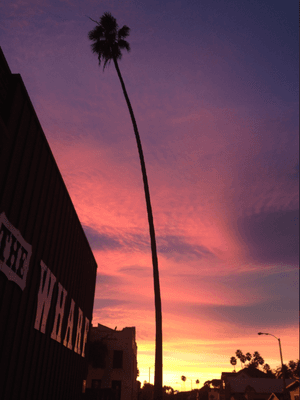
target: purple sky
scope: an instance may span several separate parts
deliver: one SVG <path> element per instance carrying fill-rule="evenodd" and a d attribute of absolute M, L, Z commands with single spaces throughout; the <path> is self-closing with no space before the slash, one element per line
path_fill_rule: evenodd
<path fill-rule="evenodd" d="M 282 339 L 284 362 L 299 357 L 298 200 L 298 85 L 298 2 L 228 0 L 136 1 L 98 1 L 2 0 L 0 7 L 0 43 L 12 72 L 21 74 L 97 260 L 98 272 L 93 322 L 115 327 L 136 326 L 140 381 L 148 380 L 149 366 L 153 384 L 154 344 L 154 304 L 151 257 L 146 209 L 137 149 L 130 118 L 114 66 L 110 65 L 104 72 L 91 52 L 87 34 L 95 25 L 87 16 L 97 20 L 106 10 L 116 17 L 120 27 L 126 24 L 131 28 L 130 36 L 131 52 L 124 55 L 119 65 L 133 106 L 143 145 L 149 181 L 157 239 L 162 296 L 164 344 L 164 383 L 183 390 L 179 376 L 186 375 L 188 380 L 220 378 L 221 371 L 233 371 L 229 360 L 238 348 L 246 352 L 259 351 L 273 369 L 279 365 L 278 345 L 272 337 L 257 336 L 258 331 L 269 332 Z"/>

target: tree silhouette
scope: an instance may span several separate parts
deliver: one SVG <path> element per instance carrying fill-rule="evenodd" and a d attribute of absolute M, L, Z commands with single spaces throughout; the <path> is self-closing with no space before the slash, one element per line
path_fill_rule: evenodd
<path fill-rule="evenodd" d="M 221 379 L 212 379 L 211 383 L 214 388 L 220 388 L 221 383 Z"/>
<path fill-rule="evenodd" d="M 113 61 L 120 81 L 125 99 L 128 107 L 132 122 L 137 144 L 142 172 L 150 234 L 152 257 L 154 283 L 155 305 L 156 328 L 155 372 L 154 393 L 154 398 L 158 400 L 162 400 L 162 323 L 161 302 L 159 278 L 158 264 L 155 234 L 149 188 L 141 142 L 136 122 L 132 108 L 119 67 L 117 60 L 121 59 L 123 49 L 130 50 L 130 44 L 125 40 L 131 30 L 125 25 L 119 29 L 116 19 L 110 13 L 106 12 L 102 16 L 98 22 L 93 20 L 97 24 L 95 28 L 89 32 L 88 36 L 92 43 L 92 51 L 98 55 L 99 65 L 103 62 L 103 71 L 106 65 Z"/>
<path fill-rule="evenodd" d="M 299 359 L 296 361 L 292 361 L 294 360 L 289 361 L 288 365 L 290 369 L 292 372 L 294 378 L 299 379 L 300 373 L 300 363 Z"/>
<path fill-rule="evenodd" d="M 265 363 L 267 364 L 264 364 L 263 369 L 266 374 L 268 378 L 275 378 L 275 374 L 272 370 L 269 364 Z"/>
<path fill-rule="evenodd" d="M 235 367 L 237 363 L 236 356 L 235 358 L 234 356 L 230 358 L 230 362 L 232 366 L 233 364 L 234 368 L 234 372 L 235 371 Z"/>
<path fill-rule="evenodd" d="M 252 356 L 251 353 L 247 352 L 245 356 L 241 350 L 237 350 L 236 353 L 236 357 L 231 357 L 230 362 L 233 366 L 237 364 L 232 364 L 232 362 L 237 361 L 236 358 L 240 359 L 242 368 L 243 367 L 253 368 L 257 368 L 261 365 L 264 365 L 264 360 L 261 356 L 259 352 L 254 352 Z M 245 363 L 248 361 L 248 364 Z"/>
<path fill-rule="evenodd" d="M 253 358 L 251 359 L 250 364 L 253 364 L 256 368 L 260 365 L 263 365 L 264 364 L 264 360 L 259 353 L 260 352 L 254 352 L 253 354 Z"/>
<path fill-rule="evenodd" d="M 244 365 L 245 361 L 246 361 L 246 357 L 242 352 L 241 350 L 237 350 L 236 352 L 236 356 L 239 360 L 240 358 L 241 366 Z"/>
<path fill-rule="evenodd" d="M 288 364 L 283 364 L 283 368 L 282 370 L 282 366 L 278 367 L 275 371 L 276 378 L 282 378 L 283 374 L 283 371 L 286 379 L 293 379 L 291 378 L 299 379 L 299 374 L 300 364 L 298 359 L 295 363 L 295 361 L 291 360 Z"/>
<path fill-rule="evenodd" d="M 163 386 L 163 392 L 164 398 L 168 398 L 169 396 L 173 396 L 174 394 L 174 389 L 170 386 Z"/>

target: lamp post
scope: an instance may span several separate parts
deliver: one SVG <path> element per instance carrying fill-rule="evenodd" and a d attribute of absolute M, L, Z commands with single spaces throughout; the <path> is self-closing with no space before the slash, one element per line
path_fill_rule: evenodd
<path fill-rule="evenodd" d="M 277 338 L 275 335 L 268 333 L 259 332 L 258 335 L 268 335 L 272 336 L 278 340 L 279 345 L 280 355 L 282 370 L 283 388 L 284 397 L 289 398 L 289 396 L 286 396 L 286 386 L 285 375 L 283 362 L 282 351 L 281 345 L 280 338 Z"/>

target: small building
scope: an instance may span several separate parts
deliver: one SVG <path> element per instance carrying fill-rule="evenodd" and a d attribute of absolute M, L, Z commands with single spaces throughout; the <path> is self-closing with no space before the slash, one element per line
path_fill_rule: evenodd
<path fill-rule="evenodd" d="M 245 368 L 237 373 L 222 373 L 221 380 L 222 381 L 220 395 L 220 400 L 268 400 L 272 393 L 283 393 L 283 379 L 267 378 L 265 373 L 259 370 Z M 295 381 L 293 379 L 289 379 L 285 381 L 287 385 Z"/>
<path fill-rule="evenodd" d="M 290 399 L 293 400 L 299 400 L 299 378 L 292 382 L 292 383 L 287 385 L 287 390 L 289 391 L 290 395 Z"/>
<path fill-rule="evenodd" d="M 90 334 L 90 342 L 88 359 L 89 361 L 87 378 L 86 383 L 87 393 L 98 393 L 111 391 L 111 398 L 118 400 L 133 400 L 137 399 L 138 388 L 137 375 L 137 353 L 136 334 L 135 327 L 127 327 L 120 330 L 112 329 L 100 324 L 96 327 L 91 327 Z M 99 398 L 104 397 L 99 395 Z"/>
<path fill-rule="evenodd" d="M 282 392 L 278 393 L 272 393 L 268 399 L 269 400 L 283 400 L 284 398 L 288 398 L 291 400 L 299 400 L 299 379 L 297 379 L 293 382 L 287 385 L 286 389 L 287 389 L 288 396 L 284 396 Z"/>

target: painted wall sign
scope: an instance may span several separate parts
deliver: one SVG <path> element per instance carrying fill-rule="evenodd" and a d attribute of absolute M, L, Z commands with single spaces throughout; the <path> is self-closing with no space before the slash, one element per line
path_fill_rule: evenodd
<path fill-rule="evenodd" d="M 32 253 L 32 246 L 26 242 L 20 233 L 8 220 L 4 212 L 0 214 L 0 269 L 6 276 L 9 280 L 14 281 L 23 291 L 25 287 L 30 258 Z"/>
<path fill-rule="evenodd" d="M 12 74 L 0 46 L 0 371 L 0 400 L 54 400 L 81 400 L 82 382 L 86 378 L 87 362 L 87 338 L 92 318 L 97 268 L 97 264 L 42 127 L 39 121 L 21 76 L 17 74 Z"/>
<path fill-rule="evenodd" d="M 26 285 L 26 279 L 33 247 L 25 241 L 21 234 L 8 220 L 4 212 L 0 214 L 0 270 L 6 275 L 9 280 L 14 281 L 23 291 Z M 39 290 L 37 297 L 37 307 L 34 328 L 40 332 L 45 334 L 49 311 L 51 306 L 53 290 L 56 283 L 58 287 L 58 294 L 55 309 L 55 316 L 51 336 L 52 339 L 60 343 L 62 340 L 62 328 L 65 311 L 65 307 L 67 291 L 61 284 L 43 261 L 40 262 L 41 270 Z M 64 336 L 63 345 L 85 358 L 85 349 L 90 323 L 89 319 L 86 317 L 83 325 L 83 313 L 80 307 L 78 307 L 78 315 L 77 326 L 74 328 L 74 321 L 75 303 L 72 298 L 67 319 L 67 326 Z M 75 345 L 73 350 L 73 328 L 76 329 L 75 338 Z M 83 339 L 82 336 L 82 330 L 84 324 Z"/>
<path fill-rule="evenodd" d="M 54 286 L 56 282 L 56 278 L 42 260 L 41 263 L 41 272 L 36 315 L 34 328 L 45 334 L 52 297 Z M 83 311 L 78 306 L 78 318 L 75 336 L 75 345 L 73 350 L 72 339 L 74 324 L 74 315 L 75 303 L 72 298 L 67 320 L 67 325 L 64 337 L 63 344 L 64 346 L 82 356 L 85 357 L 85 345 L 86 345 L 90 322 L 86 316 L 85 321 L 82 348 L 81 347 L 81 341 L 83 321 Z M 65 308 L 65 301 L 68 293 L 58 281 L 58 294 L 55 309 L 55 316 L 51 336 L 51 338 L 61 343 L 62 339 L 62 330 Z"/>

